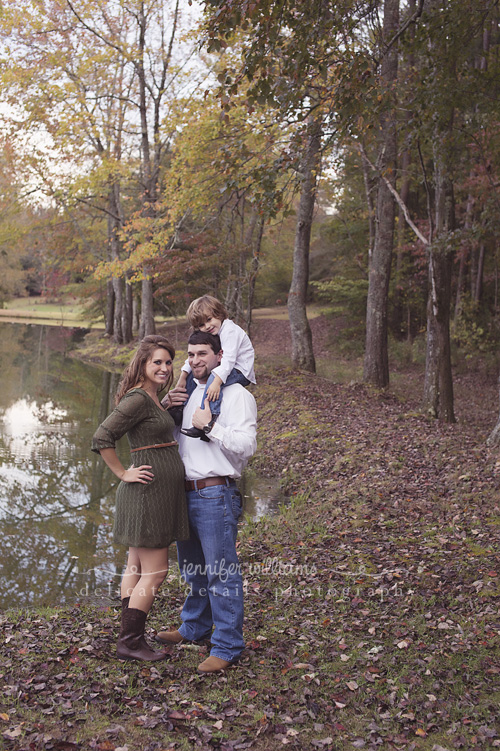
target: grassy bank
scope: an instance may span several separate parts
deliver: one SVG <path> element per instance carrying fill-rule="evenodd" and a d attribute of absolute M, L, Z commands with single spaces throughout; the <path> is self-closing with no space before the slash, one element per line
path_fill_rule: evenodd
<path fill-rule="evenodd" d="M 54 302 L 42 297 L 24 297 L 10 300 L 0 311 L 0 320 L 23 322 L 38 322 L 49 325 L 89 327 L 89 323 L 85 308 L 80 301 L 73 299 Z M 99 328 L 99 324 L 94 327 Z"/>
<path fill-rule="evenodd" d="M 259 405 L 259 449 L 253 464 L 261 473 L 280 474 L 291 501 L 278 517 L 243 524 L 240 535 L 240 552 L 246 588 L 246 650 L 239 665 L 219 676 L 199 677 L 194 670 L 205 654 L 205 646 L 171 647 L 169 660 L 152 665 L 118 662 L 112 657 L 119 623 L 118 607 L 97 607 L 82 602 L 71 608 L 2 614 L 2 734 L 4 748 L 13 749 L 219 749 L 409 749 L 487 749 L 500 747 L 498 732 L 499 672 L 498 546 L 500 514 L 494 455 L 485 450 L 484 440 L 492 424 L 491 404 L 496 404 L 496 383 L 477 374 L 456 379 L 458 424 L 447 427 L 425 419 L 418 413 L 419 374 L 407 373 L 405 393 L 377 395 L 359 384 L 341 385 L 285 370 L 270 370 L 261 364 L 256 395 Z M 151 613 L 150 631 L 177 624 L 184 593 L 175 575 Z"/>
<path fill-rule="evenodd" d="M 0 320 L 9 320 L 27 322 L 42 322 L 49 325 L 72 326 L 79 326 L 100 331 L 104 329 L 104 322 L 90 322 L 85 304 L 76 298 L 67 298 L 56 301 L 41 297 L 27 297 L 10 299 L 0 310 Z M 253 317 L 258 320 L 270 319 L 288 321 L 288 311 L 285 305 L 268 308 L 263 308 L 253 311 Z M 324 307 L 317 306 L 309 306 L 308 313 L 309 319 L 313 319 L 324 312 Z M 160 326 L 166 323 L 171 323 L 175 321 L 174 317 L 155 316 L 156 324 Z M 183 321 L 181 317 L 178 324 L 183 325 Z"/>
<path fill-rule="evenodd" d="M 90 320 L 85 303 L 76 298 L 66 298 L 56 301 L 42 297 L 25 297 L 9 300 L 0 311 L 0 320 L 28 323 L 42 323 L 46 325 L 90 328 L 102 332 L 105 322 Z M 158 316 L 156 320 L 159 326 L 166 320 L 164 316 Z"/>

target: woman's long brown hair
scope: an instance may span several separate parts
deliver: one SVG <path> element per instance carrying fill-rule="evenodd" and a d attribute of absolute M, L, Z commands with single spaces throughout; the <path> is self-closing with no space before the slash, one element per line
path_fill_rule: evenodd
<path fill-rule="evenodd" d="M 175 349 L 168 339 L 161 335 L 148 335 L 142 339 L 134 355 L 132 360 L 125 370 L 117 390 L 115 397 L 115 404 L 118 404 L 125 394 L 132 388 L 136 387 L 144 377 L 146 363 L 150 360 L 155 349 L 161 348 L 168 351 L 173 361 L 175 354 Z M 173 370 L 165 386 L 160 391 L 171 386 L 173 379 Z"/>

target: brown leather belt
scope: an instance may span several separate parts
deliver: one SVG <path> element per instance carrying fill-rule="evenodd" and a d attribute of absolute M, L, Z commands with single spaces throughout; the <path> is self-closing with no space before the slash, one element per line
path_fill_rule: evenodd
<path fill-rule="evenodd" d="M 210 477 L 193 481 L 187 480 L 185 482 L 185 487 L 186 491 L 200 490 L 206 487 L 214 486 L 219 485 L 224 485 L 228 486 L 233 480 L 228 477 L 214 476 L 216 477 Z"/>
<path fill-rule="evenodd" d="M 171 441 L 171 442 L 159 444 L 150 445 L 141 447 L 133 448 L 130 449 L 130 453 L 138 451 L 155 448 L 160 448 L 173 446 L 178 445 L 176 441 Z"/>

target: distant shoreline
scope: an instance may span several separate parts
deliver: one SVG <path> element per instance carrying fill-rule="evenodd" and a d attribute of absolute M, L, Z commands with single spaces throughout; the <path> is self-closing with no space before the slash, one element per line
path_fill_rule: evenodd
<path fill-rule="evenodd" d="M 11 311 L 4 310 L 0 312 L 0 322 L 11 323 L 33 324 L 55 326 L 61 326 L 69 328 L 78 328 L 104 330 L 104 324 L 95 323 L 93 324 L 86 323 L 79 320 L 58 319 L 41 316 L 25 316 L 13 314 Z"/>

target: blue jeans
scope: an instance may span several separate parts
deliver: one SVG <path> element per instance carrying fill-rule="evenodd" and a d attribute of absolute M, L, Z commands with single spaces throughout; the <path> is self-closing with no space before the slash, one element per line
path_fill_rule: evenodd
<path fill-rule="evenodd" d="M 219 485 L 186 492 L 190 528 L 190 540 L 177 542 L 177 548 L 180 572 L 189 589 L 188 595 L 183 607 L 181 618 L 183 622 L 179 629 L 182 636 L 189 640 L 199 640 L 210 637 L 212 644 L 211 655 L 230 661 L 237 659 L 245 647 L 242 633 L 243 619 L 243 585 L 240 567 L 236 551 L 237 523 L 242 511 L 242 499 L 235 483 L 231 482 L 229 486 Z"/>
<path fill-rule="evenodd" d="M 219 415 L 221 410 L 221 403 L 223 395 L 223 387 L 238 383 L 244 386 L 249 386 L 251 382 L 237 369 L 235 367 L 229 374 L 224 384 L 222 384 L 220 393 L 218 399 L 208 402 L 210 409 L 212 415 Z M 190 372 L 187 377 L 186 388 L 189 397 L 196 388 L 196 386 L 192 373 Z M 201 403 L 201 408 L 203 408 L 207 390 L 209 386 L 214 380 L 214 375 L 210 374 L 206 384 Z"/>

